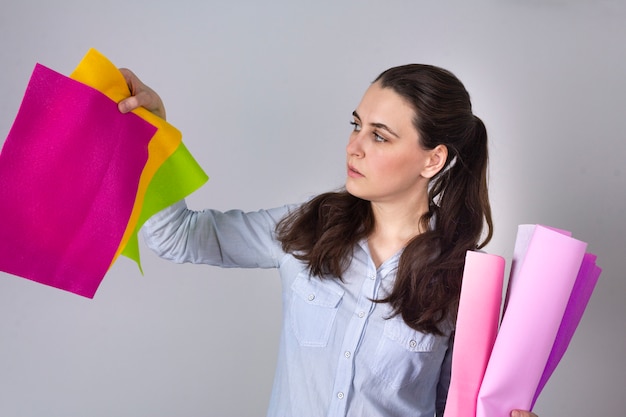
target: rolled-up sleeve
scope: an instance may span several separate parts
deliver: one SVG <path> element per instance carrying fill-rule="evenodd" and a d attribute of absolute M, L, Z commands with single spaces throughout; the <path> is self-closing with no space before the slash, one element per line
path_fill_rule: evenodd
<path fill-rule="evenodd" d="M 179 263 L 200 263 L 224 267 L 269 268 L 277 267 L 284 253 L 275 238 L 275 225 L 289 212 L 290 206 L 285 206 L 269 210 L 261 210 L 253 212 L 246 212 L 239 210 L 233 210 L 222 212 L 215 210 L 192 211 L 188 209 L 185 201 L 181 201 L 156 214 L 145 223 L 142 229 L 142 235 L 147 246 L 161 257 Z"/>

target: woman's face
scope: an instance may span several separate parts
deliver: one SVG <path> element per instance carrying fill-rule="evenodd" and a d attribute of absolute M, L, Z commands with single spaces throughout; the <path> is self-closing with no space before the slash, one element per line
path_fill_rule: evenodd
<path fill-rule="evenodd" d="M 346 188 L 348 192 L 357 197 L 377 203 L 396 202 L 404 203 L 421 202 L 426 198 L 429 178 L 432 176 L 428 168 L 432 162 L 432 151 L 421 148 L 418 132 L 413 123 L 415 112 L 405 99 L 390 88 L 382 88 L 377 82 L 368 88 L 353 115 L 354 130 L 351 134 L 347 148 L 347 173 Z"/>

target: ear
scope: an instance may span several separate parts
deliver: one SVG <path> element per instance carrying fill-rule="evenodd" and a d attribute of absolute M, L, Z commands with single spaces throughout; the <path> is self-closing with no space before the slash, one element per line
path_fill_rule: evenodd
<path fill-rule="evenodd" d="M 440 144 L 428 152 L 428 158 L 426 162 L 425 166 L 422 172 L 422 176 L 429 179 L 435 176 L 444 166 L 447 160 L 448 156 L 448 150 L 446 146 L 442 144 Z"/>

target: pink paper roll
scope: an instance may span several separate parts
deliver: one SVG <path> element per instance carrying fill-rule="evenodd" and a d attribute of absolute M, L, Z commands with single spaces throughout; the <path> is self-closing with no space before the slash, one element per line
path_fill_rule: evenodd
<path fill-rule="evenodd" d="M 111 263 L 127 225 L 134 203 L 140 176 L 147 159 L 147 145 L 157 129 L 134 114 L 120 114 L 116 103 L 98 91 L 38 64 L 34 70 L 17 116 L 0 154 L 0 270 L 91 298 L 94 294 Z"/>
<path fill-rule="evenodd" d="M 476 413 L 476 403 L 479 390 L 497 334 L 502 298 L 503 283 L 505 262 L 502 257 L 478 252 L 468 251 L 466 256 L 454 343 L 451 379 L 445 410 L 444 417 L 474 417 Z"/>
<path fill-rule="evenodd" d="M 586 244 L 560 232 L 543 226 L 525 225 L 519 228 L 514 257 L 515 265 L 507 306 L 478 397 L 476 417 L 497 417 L 508 416 L 513 409 L 531 409 L 532 402 L 549 357 L 585 253 Z M 526 247 L 518 242 L 529 242 Z"/>

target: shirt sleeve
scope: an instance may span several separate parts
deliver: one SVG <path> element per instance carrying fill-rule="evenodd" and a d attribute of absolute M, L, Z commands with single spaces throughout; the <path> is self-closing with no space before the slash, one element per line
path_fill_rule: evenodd
<path fill-rule="evenodd" d="M 436 410 L 436 417 L 443 417 L 450 383 L 451 375 L 452 356 L 454 336 L 454 332 L 452 332 L 449 341 L 449 345 L 442 365 L 437 389 Z"/>
<path fill-rule="evenodd" d="M 279 242 L 275 239 L 275 225 L 289 212 L 290 206 L 247 213 L 240 210 L 233 210 L 225 212 L 214 210 L 193 211 L 188 209 L 184 200 L 156 214 L 145 223 L 142 229 L 142 235 L 147 246 L 161 257 L 179 263 L 199 263 L 225 267 L 262 268 L 276 268 L 284 255 Z"/>

